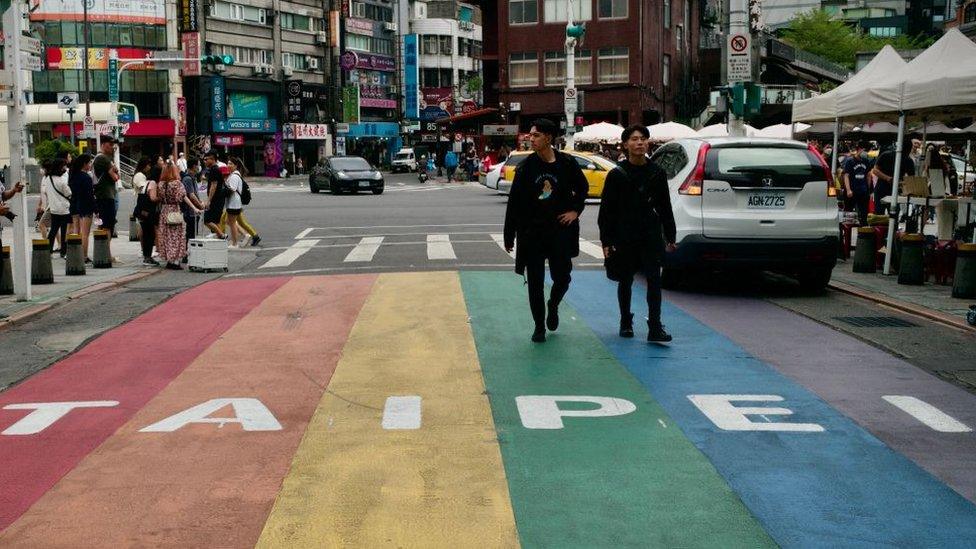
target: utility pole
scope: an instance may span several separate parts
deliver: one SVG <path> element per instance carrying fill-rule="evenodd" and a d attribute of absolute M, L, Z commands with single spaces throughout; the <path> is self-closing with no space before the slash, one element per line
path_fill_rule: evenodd
<path fill-rule="evenodd" d="M 86 117 L 91 117 L 90 104 L 90 80 L 91 76 L 89 72 L 89 31 L 88 8 L 88 4 L 87 0 L 82 0 L 83 14 L 83 43 L 84 47 L 83 52 L 83 73 L 85 80 L 85 111 Z"/>
<path fill-rule="evenodd" d="M 8 187 L 12 187 L 19 182 L 26 182 L 25 160 L 28 154 L 27 145 L 28 128 L 26 123 L 25 104 L 26 104 L 24 74 L 22 68 L 21 53 L 26 14 L 26 3 L 22 0 L 13 0 L 3 15 L 3 31 L 5 36 L 4 61 L 5 70 L 12 71 L 13 95 L 13 105 L 8 108 L 8 133 L 10 156 Z M 27 202 L 26 190 L 19 193 L 8 203 L 16 217 L 13 222 L 13 236 L 11 248 L 12 270 L 15 294 L 18 301 L 27 301 L 32 298 L 31 283 L 31 243 L 28 227 Z"/>
<path fill-rule="evenodd" d="M 729 27 L 726 39 L 723 45 L 724 58 L 727 64 L 727 82 L 730 89 L 736 84 L 751 80 L 751 70 L 748 78 L 743 80 L 742 76 L 736 74 L 731 70 L 733 51 L 738 48 L 738 43 L 734 48 L 730 43 L 738 37 L 751 36 L 749 26 L 748 0 L 726 0 L 729 19 Z M 728 112 L 728 130 L 730 136 L 744 137 L 746 134 L 744 124 L 744 118 L 739 114 L 735 113 L 735 109 L 730 105 Z M 751 51 L 751 41 L 746 47 L 746 51 Z M 731 103 L 735 104 L 735 98 Z"/>
<path fill-rule="evenodd" d="M 564 103 L 566 118 L 566 148 L 574 151 L 575 114 L 578 109 L 578 91 L 575 86 L 575 49 L 582 40 L 585 33 L 585 24 L 575 24 L 573 16 L 574 8 L 574 0 L 569 0 L 567 7 L 568 13 L 566 31 L 565 49 L 566 65 L 566 76 L 564 92 Z"/>

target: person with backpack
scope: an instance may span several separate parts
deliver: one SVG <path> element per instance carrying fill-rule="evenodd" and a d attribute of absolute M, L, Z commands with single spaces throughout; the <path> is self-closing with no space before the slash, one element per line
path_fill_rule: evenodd
<path fill-rule="evenodd" d="M 676 225 L 671 204 L 666 172 L 646 157 L 649 132 L 644 125 L 632 125 L 624 130 L 621 137 L 627 157 L 607 175 L 598 218 L 598 223 L 608 277 L 618 282 L 617 296 L 620 313 L 619 336 L 631 339 L 634 335 L 631 307 L 632 286 L 635 274 L 642 273 L 647 280 L 648 330 L 647 341 L 662 343 L 673 340 L 661 322 L 661 266 L 665 252 L 676 250 Z"/>
<path fill-rule="evenodd" d="M 240 237 L 240 229 L 237 223 L 243 211 L 244 204 L 243 193 L 245 185 L 242 174 L 247 172 L 240 159 L 236 157 L 229 157 L 227 161 L 227 167 L 230 172 L 225 182 L 225 201 L 226 219 L 230 234 L 231 247 L 235 248 L 239 247 Z"/>
<path fill-rule="evenodd" d="M 140 244 L 142 252 L 144 265 L 158 266 L 159 264 L 152 256 L 156 241 L 159 209 L 157 204 L 152 198 L 150 188 L 156 185 L 156 181 L 162 173 L 153 166 L 153 161 L 148 157 L 142 157 L 137 163 L 135 173 L 133 177 L 133 189 L 136 193 L 136 202 L 133 213 L 139 223 L 140 231 Z"/>
<path fill-rule="evenodd" d="M 72 217 L 70 213 L 71 197 L 72 193 L 67 178 L 66 161 L 62 159 L 53 159 L 45 166 L 45 174 L 46 185 L 44 190 L 47 207 L 51 220 L 49 232 L 47 236 L 52 252 L 54 248 L 55 238 L 58 237 L 61 244 L 58 252 L 63 259 L 66 255 L 66 236 L 68 227 L 71 223 Z"/>
<path fill-rule="evenodd" d="M 256 230 L 248 221 L 242 209 L 241 213 L 237 216 L 238 234 L 242 231 L 247 234 L 250 239 L 250 245 L 254 246 L 258 245 L 261 239 Z M 248 206 L 251 202 L 252 196 L 249 185 L 245 179 L 241 176 L 241 181 L 242 189 L 240 193 L 241 202 L 243 206 Z M 220 220 L 220 228 L 223 232 L 227 223 L 227 212 L 225 211 Z M 239 168 L 243 170 L 243 165 L 238 164 Z M 242 247 L 248 243 L 242 241 Z M 230 170 L 228 170 L 228 177 L 230 174 Z"/>

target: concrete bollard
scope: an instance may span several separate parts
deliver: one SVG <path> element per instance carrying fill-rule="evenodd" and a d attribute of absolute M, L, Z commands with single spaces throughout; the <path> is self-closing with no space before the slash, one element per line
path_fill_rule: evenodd
<path fill-rule="evenodd" d="M 135 216 L 134 215 L 129 217 L 129 242 L 136 242 L 140 241 L 140 225 Z"/>
<path fill-rule="evenodd" d="M 976 298 L 976 244 L 970 243 L 959 243 L 957 250 L 956 265 L 954 275 L 952 293 L 952 297 L 969 299 Z"/>
<path fill-rule="evenodd" d="M 0 252 L 0 295 L 11 295 L 14 293 L 14 289 L 12 277 L 12 269 L 10 259 L 10 246 L 3 246 Z"/>
<path fill-rule="evenodd" d="M 901 255 L 897 283 L 905 285 L 920 285 L 924 284 L 925 277 L 924 272 L 924 236 L 921 234 L 907 234 L 902 237 Z"/>
<path fill-rule="evenodd" d="M 51 284 L 54 282 L 50 245 L 49 241 L 45 239 L 33 239 L 32 245 L 31 282 L 36 285 Z"/>
<path fill-rule="evenodd" d="M 92 263 L 94 268 L 112 268 L 112 258 L 109 251 L 110 234 L 108 230 L 99 229 L 94 232 L 93 252 Z"/>
<path fill-rule="evenodd" d="M 872 273 L 876 272 L 876 254 L 877 250 L 876 241 L 876 233 L 872 227 L 859 227 L 853 263 L 853 272 L 864 273 Z"/>
<path fill-rule="evenodd" d="M 77 276 L 86 274 L 86 270 L 82 246 L 82 237 L 78 234 L 69 234 L 66 238 L 66 261 L 65 274 L 68 276 Z"/>

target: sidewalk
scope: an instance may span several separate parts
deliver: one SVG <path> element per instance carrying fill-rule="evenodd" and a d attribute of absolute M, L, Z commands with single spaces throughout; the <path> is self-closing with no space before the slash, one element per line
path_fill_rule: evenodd
<path fill-rule="evenodd" d="M 161 270 L 156 267 L 143 266 L 140 242 L 128 242 L 128 232 L 119 232 L 119 238 L 112 240 L 112 253 L 122 262 L 110 269 L 96 269 L 87 264 L 85 276 L 65 276 L 65 260 L 56 255 L 52 255 L 52 264 L 54 276 L 54 284 L 32 285 L 32 299 L 28 301 L 18 301 L 15 295 L 0 296 L 0 315 L 7 315 L 0 320 L 0 329 L 25 318 L 39 313 L 56 305 L 60 302 L 78 298 L 88 294 L 120 285 L 149 276 Z"/>
<path fill-rule="evenodd" d="M 876 273 L 853 273 L 853 260 L 839 261 L 833 272 L 830 287 L 836 290 L 854 295 L 913 314 L 976 333 L 976 328 L 969 325 L 965 319 L 970 305 L 976 304 L 976 300 L 952 298 L 952 285 L 940 285 L 928 282 L 920 286 L 897 284 L 897 275 L 883 275 L 880 271 Z"/>

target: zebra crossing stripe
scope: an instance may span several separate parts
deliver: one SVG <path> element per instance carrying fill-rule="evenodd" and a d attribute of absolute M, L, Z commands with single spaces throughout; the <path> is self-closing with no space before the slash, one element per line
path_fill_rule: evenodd
<path fill-rule="evenodd" d="M 449 234 L 427 234 L 427 255 L 429 260 L 456 260 L 457 258 L 450 240 Z"/>
<path fill-rule="evenodd" d="M 365 237 L 360 240 L 359 244 L 355 246 L 345 258 L 343 262 L 370 262 L 378 250 L 385 237 Z"/>
<path fill-rule="evenodd" d="M 515 257 L 515 249 L 511 252 L 507 252 L 505 249 L 504 238 L 503 234 L 492 233 L 490 236 L 498 246 L 510 256 L 514 259 Z"/>
<path fill-rule="evenodd" d="M 581 252 L 586 254 L 597 259 L 603 260 L 604 259 L 602 247 L 589 241 L 580 238 L 579 243 L 579 247 Z"/>
<path fill-rule="evenodd" d="M 317 239 L 306 239 L 297 241 L 290 247 L 274 257 L 259 267 L 260 269 L 286 267 L 290 265 L 297 259 L 303 255 L 321 241 Z"/>

